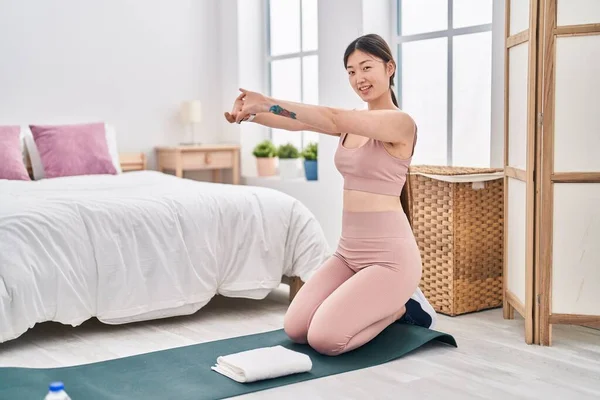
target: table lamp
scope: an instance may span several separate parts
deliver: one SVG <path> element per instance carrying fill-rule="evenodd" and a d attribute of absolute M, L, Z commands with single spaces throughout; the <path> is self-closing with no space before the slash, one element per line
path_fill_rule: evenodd
<path fill-rule="evenodd" d="M 192 141 L 187 143 L 181 143 L 184 145 L 196 145 L 200 144 L 195 141 L 195 125 L 201 122 L 202 116 L 201 102 L 197 100 L 192 100 L 183 102 L 181 106 L 181 118 L 184 124 L 189 125 L 191 132 Z"/>

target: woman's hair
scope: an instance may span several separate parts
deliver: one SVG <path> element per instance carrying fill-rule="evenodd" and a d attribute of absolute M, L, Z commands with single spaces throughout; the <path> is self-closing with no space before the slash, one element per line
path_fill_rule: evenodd
<path fill-rule="evenodd" d="M 356 49 L 372 55 L 383 60 L 385 62 L 394 61 L 390 47 L 382 37 L 376 34 L 367 34 L 356 39 L 348 45 L 344 54 L 344 67 L 347 67 L 347 62 L 349 57 Z M 396 97 L 392 88 L 394 85 L 395 70 L 389 80 L 390 90 L 392 100 L 396 107 L 398 107 L 398 103 Z"/>
<path fill-rule="evenodd" d="M 412 207 L 413 209 L 412 198 L 412 192 L 410 184 L 410 179 L 409 172 L 407 172 L 406 181 L 401 192 L 400 197 L 401 204 L 404 211 L 407 217 L 410 226 L 413 228 Z"/>
<path fill-rule="evenodd" d="M 344 54 L 344 67 L 347 67 L 347 62 L 349 57 L 356 49 L 372 55 L 381 59 L 385 62 L 393 61 L 393 56 L 390 47 L 382 37 L 376 34 L 367 34 L 356 39 L 348 45 Z M 401 192 L 400 197 L 401 204 L 410 224 L 411 228 L 413 227 L 412 212 L 412 193 L 408 173 L 407 174 L 406 181 Z M 396 97 L 393 90 L 395 73 L 395 70 L 389 81 L 391 97 L 395 106 L 399 107 Z"/>

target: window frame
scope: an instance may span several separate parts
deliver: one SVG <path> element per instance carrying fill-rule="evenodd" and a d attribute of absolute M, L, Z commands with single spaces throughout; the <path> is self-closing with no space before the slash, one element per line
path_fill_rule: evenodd
<path fill-rule="evenodd" d="M 392 26 L 393 50 L 397 64 L 395 83 L 397 100 L 400 108 L 402 108 L 402 44 L 405 43 L 446 37 L 448 46 L 447 59 L 447 142 L 446 166 L 453 166 L 453 54 L 453 39 L 458 36 L 486 32 L 492 32 L 493 23 L 475 25 L 459 28 L 453 28 L 453 12 L 454 0 L 448 0 L 448 14 L 447 29 L 423 33 L 406 35 L 401 35 L 402 29 L 401 22 L 402 0 L 392 0 Z"/>
<path fill-rule="evenodd" d="M 300 52 L 288 53 L 275 56 L 271 56 L 271 23 L 270 6 L 271 0 L 266 0 L 265 14 L 266 28 L 266 60 L 267 68 L 266 85 L 268 96 L 272 95 L 272 61 L 300 58 L 300 88 L 301 102 L 304 102 L 304 66 L 303 59 L 307 56 L 318 56 L 319 47 L 315 50 L 303 51 L 303 15 L 302 8 L 304 0 L 299 0 L 300 30 Z M 299 150 L 302 151 L 306 145 L 304 131 L 299 131 L 301 144 Z M 269 127 L 268 132 L 269 140 L 273 141 L 273 129 Z"/>

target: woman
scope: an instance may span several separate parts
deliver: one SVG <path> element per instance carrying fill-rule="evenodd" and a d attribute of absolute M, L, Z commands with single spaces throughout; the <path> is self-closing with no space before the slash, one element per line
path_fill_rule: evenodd
<path fill-rule="evenodd" d="M 344 55 L 344 63 L 352 88 L 368 105 L 368 110 L 347 110 L 288 102 L 242 89 L 231 113 L 224 113 L 229 122 L 251 121 L 267 126 L 294 131 L 308 130 L 341 137 L 335 155 L 335 165 L 344 178 L 342 233 L 337 250 L 316 272 L 302 288 L 291 303 L 284 320 L 284 330 L 291 339 L 299 343 L 307 343 L 321 354 L 336 355 L 353 350 L 371 340 L 394 321 L 410 323 L 432 328 L 436 318 L 435 313 L 418 288 L 422 272 L 420 253 L 400 198 L 416 143 L 417 129 L 413 119 L 399 109 L 392 88 L 396 68 L 389 46 L 380 36 L 371 34 L 357 38 L 349 45 Z"/>

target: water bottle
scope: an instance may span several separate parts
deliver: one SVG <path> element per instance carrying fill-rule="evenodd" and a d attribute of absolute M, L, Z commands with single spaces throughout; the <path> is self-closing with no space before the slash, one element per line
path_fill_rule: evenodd
<path fill-rule="evenodd" d="M 44 400 L 71 400 L 69 396 L 67 394 L 64 389 L 64 384 L 61 382 L 54 382 L 49 385 L 49 391 Z"/>

